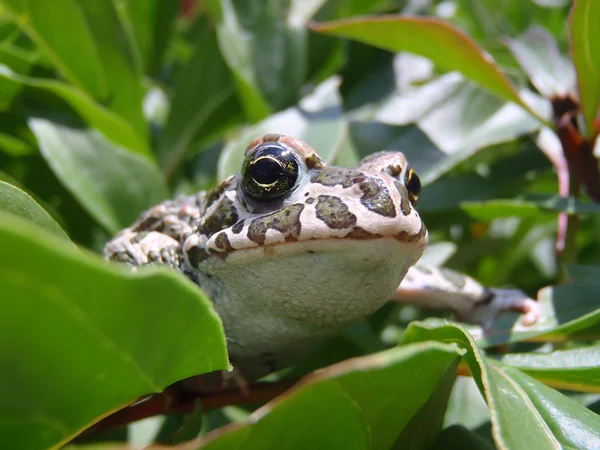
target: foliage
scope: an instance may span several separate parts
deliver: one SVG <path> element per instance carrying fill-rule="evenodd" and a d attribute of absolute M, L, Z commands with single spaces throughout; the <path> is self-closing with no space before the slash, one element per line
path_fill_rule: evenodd
<path fill-rule="evenodd" d="M 492 448 L 599 448 L 600 419 L 596 414 L 599 388 L 600 288 L 600 179 L 594 148 L 600 128 L 600 4 L 593 0 L 516 2 L 508 0 L 399 1 L 389 0 L 194 1 L 150 0 L 3 0 L 0 4 L 0 356 L 0 448 L 59 448 L 106 416 L 183 378 L 228 367 L 223 329 L 208 300 L 187 278 L 163 268 L 133 273 L 104 263 L 99 255 L 105 242 L 144 210 L 166 198 L 205 189 L 238 169 L 246 143 L 266 132 L 290 134 L 306 141 L 331 163 L 351 165 L 375 150 L 398 148 L 406 154 L 426 185 L 419 210 L 431 234 L 430 259 L 467 273 L 489 286 L 515 286 L 538 298 L 544 315 L 533 329 L 518 328 L 515 317 L 505 317 L 487 337 L 409 307 L 389 305 L 296 366 L 271 377 L 263 400 L 273 399 L 272 387 L 321 366 L 338 363 L 303 379 L 294 389 L 265 405 L 228 405 L 207 399 L 187 405 L 188 421 L 179 413 L 128 425 L 128 434 L 96 426 L 73 444 L 73 448 L 116 448 L 113 443 L 91 445 L 85 441 L 186 442 L 179 448 Z"/>

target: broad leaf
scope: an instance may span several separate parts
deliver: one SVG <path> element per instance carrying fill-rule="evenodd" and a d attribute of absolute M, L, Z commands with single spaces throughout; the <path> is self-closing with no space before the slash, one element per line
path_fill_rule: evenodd
<path fill-rule="evenodd" d="M 600 445 L 600 417 L 574 401 L 514 368 L 506 366 L 500 362 L 485 358 L 476 346 L 472 338 L 464 329 L 457 325 L 427 326 L 421 323 L 413 322 L 404 334 L 403 343 L 410 344 L 423 341 L 438 340 L 448 343 L 454 342 L 467 351 L 464 358 L 490 409 L 494 441 L 499 448 L 521 449 L 540 448 L 593 448 Z"/>
<path fill-rule="evenodd" d="M 153 158 L 153 155 L 143 137 L 134 130 L 127 121 L 113 112 L 96 102 L 77 88 L 61 81 L 21 76 L 11 71 L 8 67 L 0 65 L 0 79 L 8 83 L 16 85 L 23 85 L 47 91 L 61 98 L 66 102 L 92 127 L 96 128 L 113 142 L 131 151 Z"/>
<path fill-rule="evenodd" d="M 30 118 L 29 126 L 36 137 L 42 153 L 48 164 L 64 185 L 97 222 L 113 234 L 127 226 L 145 209 L 158 203 L 167 197 L 168 193 L 164 179 L 157 167 L 145 158 L 122 149 L 112 144 L 96 131 L 84 128 L 78 128 L 68 123 L 39 118 Z"/>
<path fill-rule="evenodd" d="M 579 93 L 579 98 L 588 136 L 595 136 L 594 122 L 598 114 L 600 103 L 600 45 L 597 44 L 600 40 L 600 3 L 595 0 L 575 0 L 570 15 L 570 45 L 571 55 L 577 74 Z"/>
<path fill-rule="evenodd" d="M 36 54 L 29 53 L 18 47 L 3 43 L 0 47 L 0 67 L 5 66 L 9 67 L 19 73 L 28 74 L 37 58 Z M 12 100 L 21 90 L 23 86 L 4 80 L 0 79 L 0 110 L 8 109 Z"/>
<path fill-rule="evenodd" d="M 502 357 L 502 362 L 511 366 L 515 367 L 539 380 L 556 388 L 588 392 L 600 392 L 600 345 L 594 345 L 589 347 L 585 347 L 568 350 L 560 350 L 548 353 L 533 353 L 509 354 Z"/>
<path fill-rule="evenodd" d="M 239 115 L 239 107 L 235 99 L 235 87 L 229 71 L 218 49 L 215 33 L 208 24 L 204 24 L 195 43 L 195 51 L 188 64 L 182 71 L 176 83 L 174 96 L 166 126 L 160 136 L 157 151 L 160 164 L 167 174 L 172 174 L 183 161 L 193 140 L 204 138 L 229 123 Z"/>
<path fill-rule="evenodd" d="M 65 443 L 106 414 L 127 404 L 140 396 L 159 391 L 176 381 L 197 374 L 228 368 L 223 330 L 219 318 L 196 286 L 170 270 L 152 269 L 132 273 L 101 261 L 99 257 L 78 252 L 46 232 L 10 215 L 0 218 L 0 247 L 3 257 L 0 261 L 0 308 L 0 359 L 3 363 L 0 387 L 0 436 L 2 448 L 53 448 Z"/>
<path fill-rule="evenodd" d="M 461 162 L 467 159 L 480 149 L 495 144 L 512 140 L 519 136 L 536 131 L 539 127 L 539 121 L 512 103 L 508 103 L 472 84 L 456 73 L 451 73 L 416 88 L 404 88 L 401 94 L 394 94 L 379 107 L 375 114 L 375 120 L 390 125 L 404 125 L 415 122 L 436 147 L 450 157 L 431 159 L 425 170 L 421 170 L 420 174 L 425 184 L 432 182 Z M 543 115 L 550 115 L 550 105 L 543 100 L 531 96 L 532 102 Z M 417 154 L 416 160 L 424 157 L 413 150 Z"/>
<path fill-rule="evenodd" d="M 220 49 L 236 80 L 239 94 L 248 116 L 253 122 L 262 119 L 272 111 L 280 110 L 294 104 L 298 100 L 302 86 L 306 79 L 307 65 L 306 45 L 307 41 L 305 22 L 324 1 L 320 0 L 296 0 L 291 2 L 267 3 L 254 0 L 242 2 L 229 0 L 221 0 L 218 33 Z"/>
<path fill-rule="evenodd" d="M 265 96 L 261 91 L 255 70 L 256 62 L 253 57 L 252 44 L 252 37 L 248 37 L 236 10 L 233 5 L 231 0 L 221 0 L 221 16 L 219 20 L 218 32 L 219 48 L 233 74 L 240 100 L 244 106 L 247 117 L 253 121 L 261 120 L 270 114 L 271 108 Z"/>
<path fill-rule="evenodd" d="M 453 376 L 460 353 L 455 346 L 431 342 L 391 350 L 338 364 L 306 378 L 291 391 L 253 413 L 248 420 L 225 431 L 212 433 L 200 441 L 202 449 L 236 449 L 281 448 L 291 449 L 327 448 L 388 449 L 404 431 L 417 412 L 423 407 L 442 380 Z M 429 440 L 436 430 L 429 428 Z M 444 407 L 438 404 L 433 410 Z"/>
<path fill-rule="evenodd" d="M 573 66 L 566 56 L 561 55 L 557 44 L 552 35 L 542 27 L 534 25 L 521 35 L 513 39 L 507 39 L 508 45 L 521 67 L 527 74 L 533 84 L 545 98 L 565 97 L 574 92 L 575 84 L 575 74 Z"/>
<path fill-rule="evenodd" d="M 573 198 L 564 198 L 557 196 L 543 196 L 537 197 L 531 196 L 531 198 L 515 199 L 498 199 L 479 202 L 461 202 L 460 207 L 473 217 L 479 220 L 490 220 L 507 217 L 536 217 L 544 214 L 560 212 L 566 211 L 570 214 L 578 213 L 583 214 L 589 213 L 600 214 L 600 205 L 580 202 Z"/>
<path fill-rule="evenodd" d="M 356 40 L 395 52 L 406 51 L 429 58 L 442 70 L 460 72 L 469 80 L 503 99 L 516 103 L 536 117 L 540 117 L 521 98 L 516 90 L 491 57 L 486 53 L 467 35 L 447 23 L 434 18 L 402 16 L 382 16 L 380 17 L 366 17 L 322 23 L 312 25 L 313 30 L 324 33 Z"/>
<path fill-rule="evenodd" d="M 334 77 L 319 85 L 312 93 L 301 100 L 299 105 L 276 114 L 248 129 L 236 140 L 231 142 L 224 148 L 219 162 L 218 175 L 220 180 L 240 170 L 244 157 L 244 151 L 249 143 L 256 138 L 268 133 L 286 134 L 305 141 L 315 149 L 326 162 L 330 163 L 334 160 L 347 138 L 347 124 L 343 114 L 340 96 L 338 92 L 339 78 Z"/>
<path fill-rule="evenodd" d="M 16 22 L 42 50 L 66 79 L 89 94 L 95 99 L 106 104 L 114 111 L 126 119 L 140 135 L 145 136 L 147 132 L 142 115 L 142 88 L 141 65 L 136 53 L 131 47 L 130 37 L 124 27 L 113 0 L 98 0 L 91 2 L 79 2 L 75 0 L 56 0 L 50 3 L 42 0 L 6 0 L 4 4 Z"/>
<path fill-rule="evenodd" d="M 49 213 L 44 210 L 30 195 L 20 189 L 0 180 L 0 211 L 10 213 L 19 216 L 28 221 L 63 239 L 69 240 L 68 236 L 56 221 L 52 217 Z"/>

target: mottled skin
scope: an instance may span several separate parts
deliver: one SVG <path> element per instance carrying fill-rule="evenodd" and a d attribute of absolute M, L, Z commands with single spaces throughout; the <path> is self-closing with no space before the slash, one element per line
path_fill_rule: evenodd
<path fill-rule="evenodd" d="M 400 152 L 382 152 L 367 157 L 356 168 L 328 167 L 307 143 L 282 135 L 266 135 L 249 144 L 242 172 L 227 179 L 211 191 L 166 202 L 147 211 L 130 227 L 120 232 L 105 248 L 106 259 L 127 263 L 133 267 L 158 263 L 177 268 L 201 287 L 212 300 L 225 328 L 232 363 L 248 378 L 255 378 L 292 363 L 347 325 L 363 319 L 381 307 L 386 301 L 403 293 L 401 281 L 420 257 L 427 242 L 427 230 L 414 206 L 421 190 L 418 178 Z M 420 303 L 419 289 L 427 295 L 434 293 L 432 306 L 441 306 L 444 292 L 450 293 L 445 307 L 454 307 L 465 318 L 475 316 L 487 322 L 491 315 L 478 313 L 481 305 L 495 304 L 490 298 L 504 298 L 482 288 L 473 280 L 457 275 L 462 282 L 431 270 L 427 273 L 412 268 L 407 278 L 406 298 Z M 528 311 L 533 308 L 522 295 L 493 310 L 492 319 L 500 309 Z"/>

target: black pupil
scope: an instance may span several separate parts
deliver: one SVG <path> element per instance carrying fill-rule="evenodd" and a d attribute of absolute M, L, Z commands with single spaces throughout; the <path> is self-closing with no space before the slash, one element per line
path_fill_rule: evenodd
<path fill-rule="evenodd" d="M 409 176 L 408 182 L 407 185 L 407 189 L 415 195 L 419 195 L 421 191 L 421 185 L 420 180 L 418 176 L 415 172 L 412 172 Z"/>
<path fill-rule="evenodd" d="M 264 157 L 254 162 L 251 171 L 253 179 L 258 183 L 264 185 L 270 185 L 274 183 L 282 177 L 284 173 L 283 169 L 277 161 L 269 157 Z"/>
<path fill-rule="evenodd" d="M 271 144 L 258 147 L 255 151 L 246 158 L 242 170 L 242 188 L 249 197 L 256 201 L 272 201 L 285 195 L 292 191 L 298 178 L 299 172 L 298 161 L 292 152 L 286 148 Z"/>

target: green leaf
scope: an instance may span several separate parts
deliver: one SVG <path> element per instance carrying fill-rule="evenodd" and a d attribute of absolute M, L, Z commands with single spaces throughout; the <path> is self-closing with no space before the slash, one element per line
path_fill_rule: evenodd
<path fill-rule="evenodd" d="M 7 0 L 3 3 L 15 21 L 41 49 L 66 79 L 126 119 L 140 135 L 145 136 L 147 132 L 145 123 L 142 116 L 142 103 L 143 93 L 141 65 L 130 45 L 131 41 L 112 0 L 98 0 L 91 2 L 79 2 L 75 0 L 56 0 L 50 3 L 42 0 Z"/>
<path fill-rule="evenodd" d="M 135 43 L 146 71 L 158 75 L 157 72 L 160 68 L 160 63 L 169 38 L 176 23 L 176 17 L 179 11 L 179 4 L 170 0 L 118 0 L 118 8 L 122 9 L 126 15 L 126 19 L 131 25 L 133 34 L 135 38 Z"/>
<path fill-rule="evenodd" d="M 174 97 L 166 125 L 159 139 L 157 152 L 159 161 L 165 172 L 170 175 L 180 166 L 189 150 L 193 140 L 202 139 L 237 117 L 239 108 L 235 99 L 235 87 L 228 68 L 219 51 L 214 30 L 206 23 L 201 29 L 194 46 L 196 50 L 176 81 Z"/>
<path fill-rule="evenodd" d="M 454 345 L 429 342 L 395 349 L 348 361 L 332 366 L 304 379 L 296 388 L 256 411 L 244 423 L 231 427 L 225 432 L 215 432 L 200 441 L 205 449 L 231 449 L 284 448 L 288 449 L 331 448 L 388 449 L 430 397 L 441 382 L 449 377 L 453 378 L 460 353 Z"/>
<path fill-rule="evenodd" d="M 461 203 L 459 207 L 477 220 L 482 220 L 489 221 L 500 218 L 509 217 L 536 217 L 544 214 L 560 212 L 566 212 L 570 214 L 578 213 L 583 214 L 589 213 L 600 214 L 600 205 L 589 203 L 585 203 L 578 201 L 574 198 L 564 198 L 554 195 L 543 196 L 520 199 L 498 199 L 479 202 L 474 202 L 470 201 Z"/>
<path fill-rule="evenodd" d="M 464 358 L 490 409 L 494 441 L 498 448 L 522 449 L 541 448 L 593 448 L 600 445 L 600 417 L 581 405 L 514 368 L 506 366 L 500 362 L 485 358 L 476 346 L 471 336 L 460 326 L 452 324 L 431 327 L 414 321 L 405 332 L 403 344 L 413 344 L 418 342 L 436 340 L 448 343 L 454 342 L 467 351 Z"/>
<path fill-rule="evenodd" d="M 30 195 L 20 189 L 0 180 L 0 211 L 8 212 L 17 215 L 30 222 L 63 239 L 69 240 L 68 236 L 56 221 L 52 217 L 49 213 L 44 210 Z"/>
<path fill-rule="evenodd" d="M 484 147 L 512 140 L 519 136 L 538 130 L 540 122 L 512 103 L 507 103 L 503 100 L 475 86 L 456 73 L 443 76 L 416 88 L 405 87 L 400 94 L 394 94 L 377 108 L 374 119 L 379 122 L 389 125 L 405 125 L 416 123 L 435 146 L 435 151 L 420 152 L 416 149 L 412 151 L 415 155 L 411 159 L 428 161 L 419 172 L 424 184 L 429 184 Z M 550 104 L 542 100 L 535 99 L 536 108 L 546 115 L 550 115 Z M 410 143 L 405 143 L 403 147 L 397 147 L 411 153 Z M 397 74 L 401 78 L 404 72 Z"/>
<path fill-rule="evenodd" d="M 595 136 L 594 122 L 598 114 L 600 103 L 600 47 L 598 43 L 600 39 L 600 2 L 593 0 L 574 0 L 570 16 L 570 47 L 571 55 L 577 74 L 580 103 L 586 126 L 586 135 L 590 137 Z"/>
<path fill-rule="evenodd" d="M 556 388 L 588 392 L 600 392 L 600 345 L 594 345 L 589 347 L 585 347 L 568 350 L 559 350 L 543 354 L 534 353 L 508 354 L 502 357 L 502 362 L 508 365 L 513 366 L 539 380 Z"/>
<path fill-rule="evenodd" d="M 575 85 L 575 76 L 574 67 L 567 57 L 562 55 L 554 38 L 545 28 L 533 24 L 525 33 L 514 39 L 507 39 L 507 44 L 523 70 L 527 73 L 532 83 L 545 98 L 565 97 L 574 91 Z"/>
<path fill-rule="evenodd" d="M 20 73 L 28 73 L 31 69 L 35 61 L 36 56 L 27 52 L 20 48 L 3 42 L 0 46 L 0 66 L 7 66 Z M 21 90 L 23 86 L 0 79 L 0 110 L 8 109 L 12 100 Z"/>
<path fill-rule="evenodd" d="M 271 107 L 261 90 L 255 73 L 252 46 L 252 38 L 247 36 L 247 30 L 240 24 L 240 20 L 231 0 L 220 0 L 222 15 L 217 30 L 220 51 L 232 72 L 240 100 L 244 107 L 247 117 L 254 122 L 267 117 L 271 112 Z"/>
<path fill-rule="evenodd" d="M 90 98 L 77 88 L 66 83 L 54 80 L 28 77 L 16 74 L 7 67 L 0 64 L 0 80 L 4 80 L 12 84 L 21 84 L 34 88 L 47 91 L 61 98 L 66 102 L 92 127 L 96 128 L 113 142 L 129 150 L 154 158 L 153 154 L 142 136 L 135 131 L 128 122 L 110 110 Z"/>
<path fill-rule="evenodd" d="M 333 162 L 347 138 L 347 123 L 343 114 L 340 96 L 338 90 L 340 80 L 336 76 L 319 85 L 310 95 L 303 98 L 297 106 L 278 113 L 255 125 L 246 130 L 238 139 L 229 143 L 224 149 L 219 160 L 218 171 L 218 176 L 221 180 L 240 170 L 244 157 L 244 152 L 249 143 L 254 139 L 268 133 L 285 134 L 305 141 L 314 148 L 327 163 Z"/>
<path fill-rule="evenodd" d="M 540 120 L 538 114 L 520 98 L 519 94 L 491 57 L 476 44 L 469 36 L 445 22 L 438 19 L 425 17 L 390 16 L 356 18 L 315 24 L 310 25 L 314 31 L 355 40 L 394 52 L 406 51 L 429 58 L 442 70 L 460 72 L 469 80 L 503 99 L 517 104 Z"/>
<path fill-rule="evenodd" d="M 112 233 L 127 226 L 145 209 L 158 203 L 168 197 L 168 191 L 163 177 L 158 168 L 145 158 L 126 151 L 112 144 L 95 130 L 78 128 L 67 122 L 54 121 L 42 118 L 29 118 L 29 126 L 37 139 L 42 154 L 50 167 L 63 184 L 98 223 Z"/>
<path fill-rule="evenodd" d="M 237 2 L 229 0 L 221 0 L 218 33 L 220 49 L 234 75 L 242 102 L 250 119 L 256 121 L 265 118 L 272 110 L 277 111 L 290 106 L 297 102 L 306 77 L 307 67 L 307 33 L 305 22 L 323 2 L 323 0 L 297 0 L 289 2 L 276 2 L 268 3 L 257 1 Z"/>
<path fill-rule="evenodd" d="M 0 320 L 0 359 L 3 363 L 0 414 L 0 447 L 5 448 L 55 448 L 66 442 L 108 413 L 125 405 L 140 396 L 159 391 L 176 381 L 197 374 L 228 368 L 224 334 L 219 318 L 197 287 L 173 271 L 155 268 L 132 273 L 107 264 L 98 257 L 77 251 L 51 235 L 11 215 L 0 216 L 0 282 L 2 314 Z"/>

